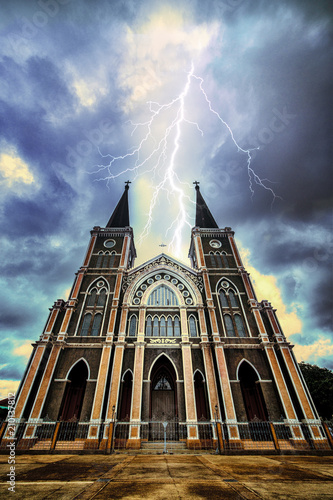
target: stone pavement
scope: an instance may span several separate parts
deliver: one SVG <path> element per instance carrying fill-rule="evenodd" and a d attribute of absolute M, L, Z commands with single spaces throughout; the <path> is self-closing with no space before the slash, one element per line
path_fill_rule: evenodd
<path fill-rule="evenodd" d="M 206 499 L 213 500 L 246 499 L 250 500 L 267 499 L 319 499 L 333 499 L 333 456 L 236 456 L 200 455 L 134 455 L 116 454 L 111 456 L 103 455 L 17 455 L 15 465 L 16 483 L 15 494 L 9 491 L 6 475 L 9 471 L 8 456 L 0 455 L 0 498 L 6 498 L 13 494 L 20 499 L 76 500 L 101 499 L 157 499 L 189 499 L 193 500 Z"/>

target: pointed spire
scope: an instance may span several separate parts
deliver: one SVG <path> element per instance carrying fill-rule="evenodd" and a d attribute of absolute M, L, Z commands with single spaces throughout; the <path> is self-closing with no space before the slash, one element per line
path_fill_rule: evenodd
<path fill-rule="evenodd" d="M 218 228 L 218 226 L 205 201 L 202 196 L 199 187 L 199 182 L 196 181 L 192 184 L 195 184 L 196 194 L 196 219 L 195 223 L 196 227 L 205 228 Z"/>
<path fill-rule="evenodd" d="M 130 225 L 129 220 L 129 212 L 128 197 L 128 193 L 130 181 L 126 181 L 125 184 L 125 188 L 124 192 L 112 214 L 106 226 L 107 228 L 116 227 L 118 228 L 127 227 Z"/>

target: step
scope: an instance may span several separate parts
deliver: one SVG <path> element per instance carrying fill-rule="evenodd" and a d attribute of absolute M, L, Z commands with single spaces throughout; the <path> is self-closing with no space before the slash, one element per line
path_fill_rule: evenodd
<path fill-rule="evenodd" d="M 141 442 L 141 449 L 164 449 L 164 442 L 162 441 L 158 441 L 144 442 L 145 441 Z M 186 444 L 185 442 L 173 441 L 167 441 L 166 444 L 167 449 L 174 449 L 181 450 L 186 449 Z"/>

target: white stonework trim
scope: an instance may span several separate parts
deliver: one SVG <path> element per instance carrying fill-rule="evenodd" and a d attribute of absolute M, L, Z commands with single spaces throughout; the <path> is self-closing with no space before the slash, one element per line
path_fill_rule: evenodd
<path fill-rule="evenodd" d="M 121 382 L 124 382 L 124 379 L 127 372 L 130 372 L 132 375 L 132 383 L 134 379 L 134 375 L 132 370 L 128 368 L 123 374 L 121 378 Z"/>
<path fill-rule="evenodd" d="M 203 382 L 207 383 L 206 382 L 204 375 L 200 369 L 196 369 L 193 374 L 193 382 L 195 377 L 196 372 L 199 372 L 201 375 L 203 379 Z"/>
<path fill-rule="evenodd" d="M 283 407 L 286 417 L 287 420 L 288 418 L 288 413 L 285 406 L 283 398 L 280 391 L 279 385 L 275 379 L 274 374 L 274 370 L 269 356 L 267 351 L 268 347 L 266 346 L 264 347 L 266 354 L 266 356 L 268 360 L 275 383 L 275 385 L 278 391 L 280 399 L 280 401 Z M 275 350 L 272 348 L 268 348 L 272 351 L 277 363 L 278 370 L 280 371 L 281 378 L 283 381 L 285 386 L 286 392 L 289 398 L 291 406 L 294 412 L 295 416 L 297 416 L 297 414 L 293 403 L 290 394 L 284 377 L 281 369 L 280 364 L 277 358 Z"/>
<path fill-rule="evenodd" d="M 74 363 L 68 371 L 65 380 L 67 381 L 69 380 L 68 377 L 71 371 L 74 367 L 75 365 L 81 361 L 84 361 L 87 367 L 88 371 L 88 375 L 87 380 L 90 379 L 90 368 L 88 363 L 85 358 L 81 357 Z"/>
<path fill-rule="evenodd" d="M 304 416 L 305 416 L 306 419 L 306 413 L 303 406 L 302 401 L 296 386 L 295 382 L 285 358 L 285 352 L 287 349 L 290 353 L 290 357 L 294 366 L 296 373 L 303 388 L 303 391 L 308 403 L 311 410 L 314 416 L 315 417 L 319 418 L 317 412 L 312 408 L 314 408 L 312 403 L 311 405 L 312 399 L 310 402 L 306 388 L 304 385 L 304 380 L 303 376 L 301 379 L 299 372 L 301 371 L 296 364 L 295 359 L 293 355 L 293 352 L 288 348 L 290 347 L 281 347 L 281 351 L 283 359 L 285 366 L 287 369 L 298 400 Z"/>
<path fill-rule="evenodd" d="M 148 381 L 151 381 L 151 372 L 154 365 L 161 356 L 165 356 L 171 363 L 175 371 L 176 375 L 176 382 L 180 381 L 179 378 L 177 369 L 175 364 L 171 358 L 164 352 L 158 355 L 152 363 L 149 370 L 148 377 Z M 164 344 L 163 347 L 165 347 Z M 161 347 L 160 345 L 159 347 Z M 173 345 L 172 347 L 174 347 Z"/>
<path fill-rule="evenodd" d="M 140 388 L 139 386 L 140 394 L 141 392 L 139 407 L 139 416 L 138 420 L 136 420 L 132 419 L 133 409 L 134 384 L 134 375 L 136 363 L 136 357 L 137 349 L 143 350 L 142 351 L 142 355 L 141 372 L 140 377 L 142 382 L 143 378 L 144 365 L 145 357 L 145 346 L 141 344 L 141 345 L 136 346 L 134 357 L 133 378 L 131 398 L 130 419 L 130 423 L 137 422 L 141 422 L 142 404 L 143 386 L 141 382 L 141 386 Z M 140 427 L 139 429 L 137 438 L 140 438 Z M 119 391 L 118 393 L 118 399 L 119 397 Z"/>
<path fill-rule="evenodd" d="M 34 375 L 33 379 L 22 407 L 21 415 L 17 415 L 17 418 L 20 418 L 24 411 L 31 392 L 33 386 L 40 366 L 42 360 L 45 353 L 45 347 L 44 345 L 42 346 L 37 346 L 33 354 L 33 357 L 31 361 L 29 369 L 27 372 L 19 394 L 16 400 L 16 405 L 19 400 L 26 381 L 34 362 L 38 349 L 43 349 L 44 352 L 42 354 Z M 51 352 L 50 350 L 49 355 L 50 357 Z"/>
<path fill-rule="evenodd" d="M 53 367 L 52 371 L 50 375 L 49 381 L 45 392 L 43 401 L 41 405 L 39 413 L 37 418 L 40 419 L 43 408 L 47 397 L 55 369 L 58 361 L 61 350 L 62 349 L 59 349 Z M 47 364 L 46 364 L 44 372 L 37 392 L 30 414 L 33 412 L 35 406 L 40 390 L 41 385 L 44 379 L 45 373 L 47 369 L 52 353 L 52 349 L 49 356 Z"/>
<path fill-rule="evenodd" d="M 238 381 L 239 379 L 239 369 L 241 364 L 245 362 L 249 364 L 254 370 L 257 375 L 259 381 L 261 381 L 261 379 L 260 375 L 258 371 L 252 363 L 244 358 L 239 362 L 239 363 L 236 370 L 236 376 Z"/>
<path fill-rule="evenodd" d="M 111 375 L 110 380 L 109 391 L 107 405 L 106 412 L 105 416 L 107 417 L 108 416 L 110 401 L 112 383 L 114 375 L 118 375 L 118 384 L 116 401 L 115 408 L 115 413 L 119 412 L 118 411 L 119 400 L 120 382 L 120 376 L 123 364 L 124 356 L 124 345 L 115 345 L 114 355 L 113 358 Z M 116 350 L 118 349 L 122 349 L 122 353 L 121 366 L 118 374 L 114 374 L 114 365 L 116 357 Z M 106 418 L 106 420 L 110 421 L 110 420 Z M 105 383 L 105 387 L 106 389 L 106 385 Z"/>

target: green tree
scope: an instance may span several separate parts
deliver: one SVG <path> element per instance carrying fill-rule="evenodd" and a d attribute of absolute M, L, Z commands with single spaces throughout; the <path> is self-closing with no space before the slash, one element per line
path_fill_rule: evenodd
<path fill-rule="evenodd" d="M 333 416 L 333 373 L 331 370 L 306 363 L 302 361 L 299 365 L 316 407 L 320 416 L 324 419 L 332 420 Z"/>

